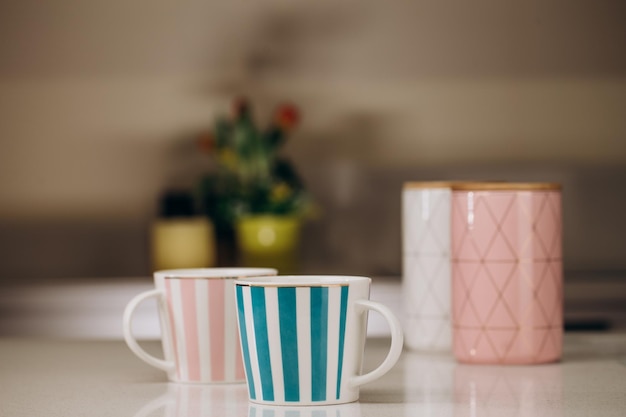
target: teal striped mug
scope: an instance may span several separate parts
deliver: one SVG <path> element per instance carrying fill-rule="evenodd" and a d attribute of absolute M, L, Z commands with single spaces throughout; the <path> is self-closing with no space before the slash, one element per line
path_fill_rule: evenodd
<path fill-rule="evenodd" d="M 366 277 L 344 276 L 275 276 L 269 277 L 242 278 L 235 281 L 239 331 L 246 378 L 250 400 L 255 403 L 279 405 L 319 405 L 349 403 L 358 400 L 360 386 L 378 379 L 391 369 L 402 352 L 403 336 L 400 323 L 390 310 L 381 304 L 369 300 L 371 279 Z M 367 327 L 367 314 L 370 309 L 382 314 L 388 323 L 391 331 L 391 347 L 385 359 L 378 368 L 366 374 L 361 374 Z"/>

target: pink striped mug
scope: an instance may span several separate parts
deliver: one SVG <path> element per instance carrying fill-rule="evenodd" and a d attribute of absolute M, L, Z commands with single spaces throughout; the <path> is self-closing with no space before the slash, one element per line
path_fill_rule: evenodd
<path fill-rule="evenodd" d="M 227 383 L 244 382 L 245 378 L 239 344 L 234 291 L 234 279 L 247 277 L 276 275 L 277 270 L 268 268 L 201 268 L 158 271 L 154 274 L 155 289 L 144 292 L 134 297 L 128 304 L 125 310 L 123 320 L 123 329 L 125 340 L 131 351 L 148 364 L 166 372 L 170 381 L 186 383 Z M 137 307 L 147 298 L 156 298 L 160 321 L 164 359 L 160 359 L 149 354 L 140 346 L 132 333 L 132 318 Z"/>

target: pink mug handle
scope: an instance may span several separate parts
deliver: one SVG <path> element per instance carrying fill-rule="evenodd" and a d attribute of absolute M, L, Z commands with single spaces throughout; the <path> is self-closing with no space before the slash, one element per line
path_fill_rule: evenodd
<path fill-rule="evenodd" d="M 158 302 L 163 302 L 164 292 L 159 289 L 149 290 L 134 297 L 128 304 L 125 309 L 123 317 L 123 332 L 125 340 L 128 346 L 133 353 L 149 365 L 167 372 L 171 371 L 175 368 L 175 364 L 173 361 L 169 361 L 157 358 L 149 354 L 140 346 L 132 333 L 132 317 L 137 307 L 145 300 L 149 298 L 157 298 Z"/>

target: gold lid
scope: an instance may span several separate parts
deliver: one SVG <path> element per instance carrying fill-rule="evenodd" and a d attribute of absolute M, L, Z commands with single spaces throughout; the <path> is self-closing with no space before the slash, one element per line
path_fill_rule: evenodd
<path fill-rule="evenodd" d="M 404 183 L 403 188 L 404 190 L 411 189 L 420 189 L 441 188 L 453 188 L 457 184 L 461 184 L 465 181 L 409 181 Z"/>
<path fill-rule="evenodd" d="M 560 183 L 550 182 L 464 182 L 466 183 L 458 182 L 451 187 L 455 191 L 558 191 L 562 188 Z"/>

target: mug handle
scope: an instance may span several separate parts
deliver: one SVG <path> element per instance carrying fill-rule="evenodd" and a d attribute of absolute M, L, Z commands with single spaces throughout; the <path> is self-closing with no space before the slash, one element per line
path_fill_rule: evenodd
<path fill-rule="evenodd" d="M 134 297 L 128 304 L 125 309 L 123 317 L 123 331 L 125 340 L 128 346 L 133 353 L 149 365 L 167 372 L 173 370 L 175 366 L 174 362 L 157 358 L 147 353 L 138 343 L 132 333 L 132 317 L 138 305 L 148 298 L 157 298 L 160 303 L 164 294 L 163 290 L 158 289 L 148 291 L 144 292 Z"/>
<path fill-rule="evenodd" d="M 373 310 L 381 314 L 388 323 L 391 333 L 391 345 L 388 354 L 382 363 L 375 369 L 364 375 L 357 375 L 350 378 L 349 383 L 352 387 L 357 387 L 375 380 L 381 377 L 393 367 L 399 358 L 402 351 L 404 338 L 401 324 L 391 310 L 379 303 L 368 300 L 356 300 L 355 304 L 356 310 L 364 313 L 368 310 Z"/>

